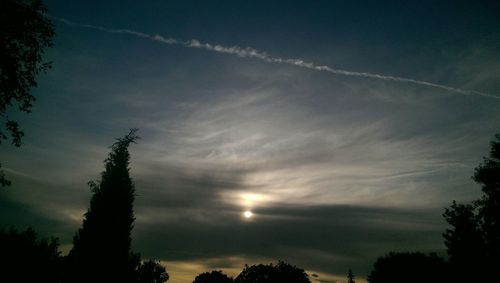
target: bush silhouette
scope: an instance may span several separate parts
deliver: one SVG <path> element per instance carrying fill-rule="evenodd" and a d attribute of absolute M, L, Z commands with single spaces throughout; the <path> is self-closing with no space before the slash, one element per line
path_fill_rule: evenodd
<path fill-rule="evenodd" d="M 198 275 L 193 282 L 194 283 L 233 283 L 233 279 L 225 274 L 221 271 L 217 271 L 213 270 L 215 271 L 207 272 Z"/>
<path fill-rule="evenodd" d="M 39 239 L 33 229 L 29 228 L 27 230 L 20 232 L 14 229 L 7 230 L 0 230 L 0 282 L 59 282 L 61 266 L 61 261 L 60 254 L 58 250 L 58 242 L 56 238 L 48 239 Z"/>
<path fill-rule="evenodd" d="M 138 283 L 163 283 L 169 280 L 169 276 L 167 272 L 165 268 L 161 264 L 153 260 L 149 260 L 144 262 L 138 267 L 137 271 Z"/>
<path fill-rule="evenodd" d="M 280 261 L 277 265 L 271 264 L 265 265 L 261 264 L 257 265 L 249 266 L 246 265 L 242 272 L 235 278 L 235 283 L 310 283 L 308 276 L 303 269 L 297 267 Z"/>
<path fill-rule="evenodd" d="M 411 283 L 422 283 L 422 282 L 437 283 L 448 282 L 448 266 L 443 259 L 432 253 L 428 255 L 417 252 L 415 253 L 389 253 L 388 255 L 378 258 L 374 265 L 373 270 L 368 277 L 368 281 L 371 283 L 398 283 L 402 282 Z"/>

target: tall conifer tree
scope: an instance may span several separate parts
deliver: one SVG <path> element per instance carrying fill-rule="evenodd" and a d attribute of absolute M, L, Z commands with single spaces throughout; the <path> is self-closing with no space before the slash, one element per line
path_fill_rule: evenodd
<path fill-rule="evenodd" d="M 101 174 L 101 179 L 98 183 L 94 182 L 89 182 L 93 195 L 90 202 L 90 206 L 84 217 L 83 224 L 73 239 L 74 246 L 69 255 L 71 274 L 70 282 L 131 282 L 136 280 L 135 271 L 140 263 L 140 257 L 131 252 L 131 231 L 133 227 L 134 218 L 133 203 L 135 195 L 134 185 L 129 173 L 129 162 L 130 156 L 128 150 L 129 145 L 137 140 L 136 129 L 132 129 L 128 135 L 118 139 L 111 147 L 111 152 L 105 162 L 105 170 Z"/>

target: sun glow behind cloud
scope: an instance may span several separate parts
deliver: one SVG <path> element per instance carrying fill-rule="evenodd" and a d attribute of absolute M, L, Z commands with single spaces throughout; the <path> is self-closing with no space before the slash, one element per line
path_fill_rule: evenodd
<path fill-rule="evenodd" d="M 249 219 L 253 217 L 255 215 L 251 212 L 253 211 L 248 210 L 244 212 L 243 215 L 245 218 Z"/>
<path fill-rule="evenodd" d="M 245 207 L 250 208 L 251 208 L 259 204 L 260 203 L 261 204 L 265 201 L 269 199 L 262 194 L 248 193 L 244 193 L 242 194 L 241 195 L 242 203 Z"/>
<path fill-rule="evenodd" d="M 389 132 L 395 130 L 405 134 L 394 122 L 388 122 L 393 112 L 367 122 L 365 117 L 357 117 L 350 113 L 337 112 L 335 116 L 318 113 L 311 118 L 307 108 L 291 104 L 291 100 L 272 87 L 258 88 L 222 99 L 212 98 L 202 104 L 191 104 L 189 115 L 176 126 L 169 125 L 169 135 L 165 139 L 174 144 L 183 144 L 182 148 L 177 147 L 167 151 L 164 144 L 158 145 L 168 153 L 170 160 L 182 160 L 201 167 L 219 168 L 223 171 L 241 172 L 238 181 L 242 187 L 220 191 L 219 195 L 222 201 L 239 207 L 243 210 L 269 206 L 275 203 L 285 203 L 305 205 L 340 204 L 363 203 L 367 205 L 375 203 L 379 205 L 408 205 L 408 199 L 413 206 L 426 205 L 438 200 L 431 196 L 414 198 L 417 189 L 431 189 L 425 182 L 417 185 L 414 180 L 426 175 L 438 175 L 450 168 L 464 169 L 464 165 L 454 161 L 452 156 L 446 156 L 446 149 L 438 147 L 442 143 L 434 137 L 422 137 L 395 139 L 386 138 Z M 464 137 L 457 135 L 457 142 Z M 293 109 L 292 113 L 283 109 Z M 406 123 L 403 118 L 401 128 Z"/>
<path fill-rule="evenodd" d="M 165 45 L 181 41 L 129 31 L 124 32 L 133 36 L 110 34 L 60 25 L 54 54 L 54 68 L 36 90 L 43 98 L 26 124 L 27 144 L 14 154 L 0 154 L 6 165 L 61 185 L 65 190 L 55 191 L 53 185 L 29 184 L 11 191 L 28 192 L 11 200 L 23 202 L 47 217 L 56 217 L 70 226 L 50 224 L 51 229 L 61 227 L 65 248 L 69 246 L 88 203 L 87 180 L 97 177 L 110 143 L 130 127 L 139 127 L 142 140 L 132 148 L 131 172 L 137 187 L 135 241 L 146 256 L 165 260 L 173 281 L 192 282 L 196 274 L 216 268 L 227 271 L 228 265 L 206 264 L 207 257 L 218 257 L 222 254 L 242 256 L 229 274 L 236 275 L 246 263 L 264 263 L 293 254 L 299 266 L 318 272 L 332 270 L 342 275 L 351 267 L 363 274 L 376 256 L 394 248 L 394 241 L 404 242 L 403 248 L 441 249 L 441 209 L 453 199 L 468 200 L 475 191 L 469 176 L 487 149 L 488 142 L 498 125 L 498 101 L 470 95 L 450 95 L 449 89 L 430 87 L 424 82 L 406 83 L 373 74 L 353 73 L 337 76 L 327 69 L 312 71 L 320 67 L 299 59 L 268 64 L 257 57 L 249 60 L 227 55 L 257 54 L 256 50 L 226 46 L 235 43 L 259 46 L 279 56 L 301 56 L 326 65 L 385 74 L 398 74 L 431 82 L 495 93 L 498 84 L 495 75 L 500 66 L 496 50 L 456 47 L 460 54 L 445 46 L 420 46 L 434 40 L 390 47 L 392 41 L 372 42 L 378 33 L 372 30 L 373 37 L 346 38 L 325 26 L 334 41 L 315 41 L 307 48 L 274 38 L 267 42 L 264 31 L 260 40 L 245 31 L 239 39 L 224 30 L 209 30 L 210 23 L 203 21 L 203 34 L 175 32 L 168 29 L 179 25 L 162 24 L 163 19 L 152 17 L 146 21 L 132 21 L 136 29 L 200 39 L 180 42 L 186 47 Z M 322 37 L 324 33 L 311 34 L 298 23 L 290 41 Z M 108 17 L 114 13 L 106 12 L 104 20 L 94 17 L 95 22 L 117 27 L 130 22 Z M 418 211 L 439 207 L 424 218 L 418 213 L 399 218 L 401 210 L 414 208 Z M 18 210 L 5 210 L 5 219 L 24 217 Z M 396 209 L 385 211 L 362 209 L 374 206 Z M 207 45 L 206 41 L 220 42 L 225 46 Z M 268 257 L 251 262 L 250 258 L 256 255 Z M 298 226 L 309 233 L 294 234 Z M 244 218 L 245 211 L 253 213 L 255 217 Z M 307 250 L 305 254 L 295 252 L 297 247 Z M 341 49 L 335 44 L 346 39 Z M 86 19 L 67 15 L 79 21 Z M 445 57 L 434 50 L 443 50 Z M 190 18 L 188 26 L 197 21 Z"/>

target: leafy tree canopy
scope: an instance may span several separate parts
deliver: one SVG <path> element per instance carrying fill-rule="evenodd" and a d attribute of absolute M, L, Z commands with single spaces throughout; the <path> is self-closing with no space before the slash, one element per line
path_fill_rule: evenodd
<path fill-rule="evenodd" d="M 46 15 L 47 9 L 40 0 L 1 0 L 0 5 L 0 111 L 0 142 L 10 139 L 11 143 L 17 147 L 21 146 L 21 140 L 24 134 L 20 129 L 18 123 L 8 115 L 9 109 L 15 107 L 22 112 L 30 113 L 35 97 L 30 93 L 30 89 L 37 86 L 36 77 L 40 72 L 44 72 L 50 68 L 50 63 L 43 62 L 42 58 L 45 48 L 52 46 L 52 39 L 54 35 L 54 26 Z M 10 185 L 10 181 L 5 178 L 4 173 L 0 170 L 0 186 L 4 187 Z"/>
<path fill-rule="evenodd" d="M 472 280 L 487 281 L 496 277 L 496 271 L 500 263 L 500 134 L 496 134 L 496 140 L 491 142 L 490 156 L 485 158 L 482 163 L 476 168 L 472 179 L 480 185 L 483 194 L 480 199 L 466 204 L 459 204 L 454 201 L 451 207 L 447 208 L 443 215 L 451 227 L 447 229 L 443 235 L 452 266 L 456 281 L 465 282 Z"/>
<path fill-rule="evenodd" d="M 233 279 L 225 274 L 221 271 L 220 270 L 218 271 L 214 270 L 214 271 L 202 273 L 197 276 L 193 282 L 194 283 L 233 283 Z"/>
<path fill-rule="evenodd" d="M 310 283 L 308 276 L 303 269 L 297 267 L 281 261 L 276 265 L 272 264 L 265 265 L 261 264 L 257 265 L 249 266 L 246 265 L 242 272 L 235 278 L 235 283 L 305 283 Z"/>
<path fill-rule="evenodd" d="M 142 263 L 137 269 L 138 283 L 163 283 L 169 280 L 169 276 L 166 271 L 165 267 L 160 264 L 160 263 L 153 260 L 149 260 Z"/>

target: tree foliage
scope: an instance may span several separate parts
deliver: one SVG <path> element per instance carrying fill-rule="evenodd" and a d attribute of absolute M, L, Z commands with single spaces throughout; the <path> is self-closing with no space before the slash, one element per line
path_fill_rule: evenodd
<path fill-rule="evenodd" d="M 74 246 L 68 257 L 72 274 L 81 274 L 70 279 L 74 282 L 131 282 L 137 277 L 136 271 L 139 267 L 140 261 L 140 256 L 131 252 L 131 232 L 134 220 L 133 203 L 135 196 L 135 191 L 133 182 L 129 175 L 129 162 L 130 156 L 128 150 L 129 145 L 137 140 L 136 130 L 131 130 L 129 134 L 117 140 L 111 147 L 111 152 L 105 162 L 105 169 L 98 184 L 94 182 L 89 182 L 93 195 L 90 202 L 90 206 L 84 218 L 82 227 L 75 236 L 73 242 Z"/>
<path fill-rule="evenodd" d="M 451 262 L 456 266 L 471 268 L 471 264 L 475 265 L 481 261 L 485 250 L 482 232 L 479 223 L 480 220 L 477 214 L 476 206 L 472 204 L 459 204 L 454 201 L 450 207 L 445 209 L 444 217 L 452 227 L 445 230 L 443 235 L 448 254 Z"/>
<path fill-rule="evenodd" d="M 229 277 L 221 271 L 219 269 L 218 271 L 214 270 L 210 272 L 208 272 L 202 273 L 197 276 L 196 277 L 193 282 L 194 283 L 233 283 L 234 280 L 230 277 Z"/>
<path fill-rule="evenodd" d="M 496 140 L 491 142 L 490 156 L 484 159 L 483 163 L 476 168 L 473 177 L 474 181 L 481 185 L 483 195 L 481 199 L 476 202 L 478 210 L 477 216 L 480 220 L 480 230 L 482 231 L 484 239 L 486 258 L 497 266 L 500 266 L 500 180 L 500 134 L 496 134 Z"/>
<path fill-rule="evenodd" d="M 24 231 L 18 231 L 14 229 L 6 230 L 0 230 L 0 282 L 59 282 L 61 266 L 61 261 L 60 254 L 58 250 L 58 241 L 54 238 L 49 239 L 39 238 L 33 229 L 29 228 Z"/>
<path fill-rule="evenodd" d="M 297 267 L 281 261 L 276 265 L 272 264 L 265 265 L 261 264 L 257 265 L 249 266 L 246 265 L 242 272 L 235 278 L 235 283 L 310 283 L 309 277 L 304 270 Z"/>
<path fill-rule="evenodd" d="M 149 260 L 144 262 L 138 267 L 137 272 L 138 283 L 163 283 L 169 280 L 169 276 L 166 271 L 165 267 L 160 264 L 160 263 L 153 260 Z"/>
<path fill-rule="evenodd" d="M 46 15 L 47 9 L 41 0 L 2 0 L 0 4 L 0 117 L 0 143 L 9 139 L 14 146 L 19 147 L 24 134 L 20 129 L 18 123 L 8 115 L 9 109 L 16 106 L 19 111 L 29 113 L 36 98 L 30 93 L 30 89 L 37 86 L 36 78 L 39 73 L 47 71 L 51 65 L 42 61 L 42 56 L 46 48 L 52 46 L 52 39 L 54 35 L 54 26 Z M 0 186 L 7 186 L 11 183 L 5 178 L 4 173 L 0 171 Z"/>
<path fill-rule="evenodd" d="M 373 283 L 397 283 L 401 282 L 412 283 L 423 283 L 421 282 L 438 283 L 447 282 L 447 265 L 443 259 L 439 258 L 436 254 L 432 253 L 428 255 L 416 252 L 418 253 L 389 253 L 388 255 L 378 258 L 374 265 L 373 269 L 368 278 L 368 282 Z"/>
<path fill-rule="evenodd" d="M 482 163 L 476 168 L 472 179 L 480 185 L 483 194 L 481 198 L 468 204 L 458 204 L 454 201 L 452 205 L 445 210 L 444 217 L 451 227 L 447 229 L 443 235 L 452 266 L 456 281 L 463 282 L 474 280 L 486 281 L 494 278 L 496 270 L 500 264 L 500 134 L 496 134 L 496 140 L 491 142 L 490 156 L 485 158 Z"/>

